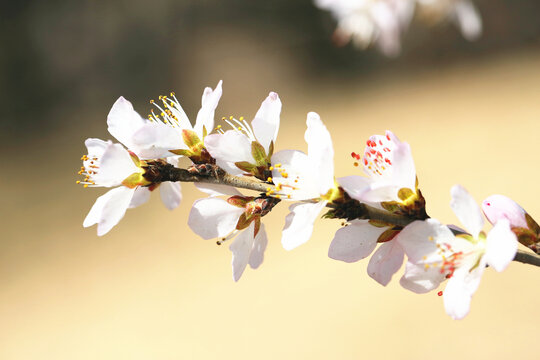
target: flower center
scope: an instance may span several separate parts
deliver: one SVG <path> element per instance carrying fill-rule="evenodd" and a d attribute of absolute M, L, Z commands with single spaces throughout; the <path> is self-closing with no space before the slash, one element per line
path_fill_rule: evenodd
<path fill-rule="evenodd" d="M 389 135 L 384 136 L 377 135 L 373 136 L 367 141 L 363 159 L 364 169 L 367 173 L 373 176 L 383 176 L 384 173 L 389 171 L 392 167 L 392 162 L 393 156 L 392 152 L 395 146 Z M 359 160 L 358 154 L 354 157 Z"/>
<path fill-rule="evenodd" d="M 465 254 L 461 251 L 454 251 L 451 244 L 443 242 L 441 243 L 436 243 L 437 250 L 436 254 L 442 258 L 441 262 L 425 263 L 426 270 L 431 267 L 435 268 L 439 268 L 440 274 L 446 274 L 446 278 L 451 278 L 456 270 L 459 266 Z M 431 236 L 427 239 L 432 242 L 436 240 Z M 424 256 L 424 260 L 428 259 Z"/>
<path fill-rule="evenodd" d="M 160 111 L 156 114 L 152 108 L 150 115 L 149 113 L 147 118 L 151 121 L 164 124 L 172 127 L 184 129 L 188 125 L 188 129 L 191 125 L 183 109 L 175 96 L 174 92 L 170 92 L 171 99 L 165 95 L 160 95 L 158 99 L 162 102 L 162 106 L 153 100 L 150 100 L 150 103 L 156 107 Z M 190 124 L 185 124 L 184 121 L 186 121 Z"/>
<path fill-rule="evenodd" d="M 82 184 L 86 188 L 89 186 L 96 184 L 93 178 L 96 175 L 99 168 L 99 160 L 97 156 L 91 155 L 84 155 L 80 158 L 83 162 L 83 165 L 78 172 L 78 175 L 83 175 L 85 179 L 76 181 L 77 184 Z"/>

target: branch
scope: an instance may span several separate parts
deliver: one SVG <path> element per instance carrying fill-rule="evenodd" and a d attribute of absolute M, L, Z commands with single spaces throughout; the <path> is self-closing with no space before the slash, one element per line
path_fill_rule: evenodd
<path fill-rule="evenodd" d="M 518 250 L 514 259 L 512 260 L 526 264 L 534 265 L 536 266 L 540 266 L 540 256 L 536 254 L 521 250 Z"/>
<path fill-rule="evenodd" d="M 276 187 L 272 184 L 265 183 L 255 178 L 234 176 L 227 173 L 222 169 L 215 165 L 206 164 L 200 165 L 195 165 L 188 169 L 177 168 L 170 164 L 156 161 L 157 162 L 149 162 L 146 170 L 145 177 L 150 181 L 154 183 L 167 181 L 178 182 L 194 182 L 224 185 L 255 191 L 262 193 L 266 193 L 270 190 L 276 191 Z M 362 219 L 382 221 L 391 224 L 401 226 L 405 226 L 416 220 L 402 215 L 393 214 L 387 211 L 372 207 L 363 203 L 357 203 L 357 218 Z M 518 250 L 514 259 L 515 261 L 540 267 L 540 256 L 526 251 Z M 326 205 L 331 208 L 336 208 L 335 203 Z M 316 200 L 308 200 L 305 202 L 313 202 Z"/>

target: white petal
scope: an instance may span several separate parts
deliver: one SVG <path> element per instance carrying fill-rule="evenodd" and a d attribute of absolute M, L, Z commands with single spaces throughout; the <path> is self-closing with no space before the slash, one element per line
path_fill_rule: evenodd
<path fill-rule="evenodd" d="M 351 197 L 356 200 L 363 201 L 362 195 L 367 191 L 368 191 L 371 183 L 371 179 L 361 176 L 349 176 L 343 177 L 337 179 L 339 184 L 347 193 Z"/>
<path fill-rule="evenodd" d="M 97 232 L 98 236 L 102 236 L 111 230 L 123 217 L 131 201 L 131 199 L 134 193 L 134 189 L 130 189 L 124 186 L 120 186 L 109 191 L 98 198 L 84 221 L 82 226 L 87 227 L 97 223 L 98 227 Z"/>
<path fill-rule="evenodd" d="M 460 185 L 454 185 L 451 190 L 451 195 L 452 199 L 450 204 L 454 212 L 460 221 L 471 234 L 474 238 L 478 238 L 478 236 L 483 227 L 484 223 L 481 211 L 474 199 L 467 191 L 467 190 Z"/>
<path fill-rule="evenodd" d="M 462 34 L 467 40 L 471 41 L 475 40 L 479 38 L 482 32 L 482 20 L 477 10 L 471 1 L 464 0 L 462 1 L 456 1 L 454 9 L 454 16 L 455 20 L 459 27 Z"/>
<path fill-rule="evenodd" d="M 93 175 L 93 178 L 97 185 L 106 186 L 110 187 L 119 185 L 129 176 L 140 171 L 140 169 L 136 166 L 127 150 L 120 144 L 111 144 L 108 145 L 103 154 L 99 164 L 99 169 L 97 169 L 97 174 Z"/>
<path fill-rule="evenodd" d="M 419 294 L 425 293 L 437 288 L 446 278 L 444 273 L 441 273 L 439 268 L 435 267 L 429 267 L 427 268 L 421 265 L 417 265 L 410 262 L 407 262 L 404 275 L 400 278 L 400 284 L 406 289 Z"/>
<path fill-rule="evenodd" d="M 220 80 L 214 90 L 208 87 L 203 91 L 202 100 L 202 105 L 197 115 L 196 122 L 194 128 L 195 131 L 201 140 L 203 137 L 203 126 L 209 134 L 211 132 L 214 130 L 214 120 L 215 110 L 217 106 L 222 95 L 222 81 Z"/>
<path fill-rule="evenodd" d="M 314 223 L 317 217 L 326 204 L 326 201 L 321 201 L 317 203 L 298 203 L 294 204 L 289 207 L 290 213 L 286 216 L 284 228 L 282 234 L 282 245 L 287 250 L 291 250 L 308 241 L 312 234 Z"/>
<path fill-rule="evenodd" d="M 449 280 L 447 285 L 443 293 L 443 297 L 446 313 L 450 316 L 455 320 L 464 318 L 468 314 L 470 309 L 470 305 L 472 294 L 467 288 L 461 279 L 455 276 Z"/>
<path fill-rule="evenodd" d="M 242 231 L 236 237 L 232 243 L 229 248 L 233 254 L 232 259 L 233 280 L 238 281 L 243 273 L 249 261 L 251 252 L 253 247 L 254 239 L 254 222 L 251 222 L 248 228 Z"/>
<path fill-rule="evenodd" d="M 388 136 L 396 142 L 396 146 L 392 152 L 393 157 L 392 162 L 392 174 L 391 176 L 393 184 L 401 188 L 407 188 L 415 191 L 416 179 L 416 172 L 411 150 L 409 144 L 400 141 L 394 134 L 387 130 L 386 135 Z"/>
<path fill-rule="evenodd" d="M 150 191 L 148 187 L 137 186 L 135 189 L 133 196 L 129 205 L 129 208 L 134 208 L 139 206 L 145 203 L 149 200 L 151 191 Z"/>
<path fill-rule="evenodd" d="M 258 141 L 265 149 L 268 155 L 270 143 L 276 140 L 280 123 L 280 115 L 282 104 L 277 93 L 273 92 L 270 92 L 267 98 L 262 103 L 251 124 L 256 137 Z"/>
<path fill-rule="evenodd" d="M 222 134 L 212 134 L 207 136 L 204 141 L 205 147 L 215 159 L 231 163 L 246 161 L 251 163 L 255 163 L 251 151 L 251 142 L 245 135 L 233 130 L 229 130 Z"/>
<path fill-rule="evenodd" d="M 334 185 L 334 163 L 333 165 L 334 152 L 331 137 L 326 127 L 322 122 L 318 114 L 310 111 L 307 116 L 307 129 L 304 138 L 308 145 L 308 156 L 316 174 L 317 178 L 319 193 L 325 195 Z"/>
<path fill-rule="evenodd" d="M 402 246 L 411 263 L 422 263 L 441 262 L 442 258 L 439 252 L 438 243 L 445 243 L 452 244 L 455 238 L 450 229 L 435 219 L 428 219 L 424 221 L 417 220 L 408 225 L 401 231 L 396 239 Z"/>
<path fill-rule="evenodd" d="M 153 121 L 141 126 L 138 130 L 133 133 L 132 144 L 130 148 L 142 159 L 151 159 L 169 157 L 175 155 L 167 150 L 187 149 L 187 147 L 184 143 L 180 129 L 157 122 Z"/>
<path fill-rule="evenodd" d="M 244 209 L 232 205 L 223 199 L 215 198 L 203 198 L 195 201 L 189 215 L 188 222 L 189 227 L 198 235 L 205 239 L 211 239 L 226 236 L 235 229 L 240 216 L 244 211 Z"/>
<path fill-rule="evenodd" d="M 105 141 L 100 139 L 94 138 L 89 138 L 85 140 L 85 146 L 87 147 L 87 151 L 88 155 L 99 158 L 101 158 L 104 152 L 108 145 L 112 143 L 111 141 Z"/>
<path fill-rule="evenodd" d="M 342 228 L 337 231 L 330 245 L 328 255 L 331 259 L 339 260 L 350 263 L 355 262 L 370 255 L 376 247 L 379 236 L 389 228 L 385 227 L 376 227 L 372 225 L 366 220 L 353 220 L 349 225 Z"/>
<path fill-rule="evenodd" d="M 194 183 L 196 188 L 201 191 L 213 197 L 217 196 L 228 195 L 234 196 L 235 195 L 242 195 L 237 189 L 231 186 L 217 184 L 201 183 Z"/>
<path fill-rule="evenodd" d="M 253 245 L 249 259 L 249 264 L 251 268 L 255 269 L 259 267 L 262 263 L 264 259 L 264 253 L 268 243 L 267 234 L 266 235 L 264 224 L 261 223 L 259 231 L 256 236 Z"/>
<path fill-rule="evenodd" d="M 482 203 L 482 209 L 486 217 L 490 223 L 494 224 L 501 219 L 507 219 L 510 223 L 511 227 L 515 227 L 528 228 L 526 217 L 525 218 L 526 212 L 521 206 L 511 199 L 503 195 L 496 194 L 485 199 Z"/>
<path fill-rule="evenodd" d="M 487 240 L 485 258 L 487 263 L 499 272 L 503 271 L 510 263 L 514 258 L 518 248 L 518 243 L 516 235 L 511 230 L 509 221 L 501 218 L 487 235 Z"/>
<path fill-rule="evenodd" d="M 376 202 L 395 201 L 399 202 L 403 201 L 399 198 L 398 193 L 402 187 L 380 181 L 372 181 L 369 187 L 365 189 L 363 193 L 358 196 L 359 200 L 363 202 Z"/>
<path fill-rule="evenodd" d="M 404 259 L 404 252 L 402 246 L 396 241 L 392 240 L 382 244 L 375 252 L 370 259 L 367 270 L 368 271 L 368 275 L 385 287 L 389 283 L 394 273 L 398 271 L 402 264 Z"/>
<path fill-rule="evenodd" d="M 307 155 L 300 151 L 292 150 L 284 150 L 272 155 L 271 162 L 274 168 L 272 172 L 273 183 L 283 185 L 282 193 L 290 195 L 292 200 L 302 200 L 315 199 L 320 197 L 318 179 L 313 167 L 311 164 Z M 282 176 L 283 171 L 288 175 Z M 282 164 L 278 168 L 276 164 Z"/>
<path fill-rule="evenodd" d="M 107 117 L 108 132 L 127 147 L 133 150 L 132 147 L 132 136 L 135 131 L 145 124 L 146 120 L 141 117 L 134 109 L 131 103 L 123 97 L 119 97 L 113 105 Z"/>
<path fill-rule="evenodd" d="M 161 199 L 163 203 L 167 209 L 172 210 L 179 206 L 182 200 L 181 185 L 179 182 L 162 182 L 159 187 L 160 195 Z"/>

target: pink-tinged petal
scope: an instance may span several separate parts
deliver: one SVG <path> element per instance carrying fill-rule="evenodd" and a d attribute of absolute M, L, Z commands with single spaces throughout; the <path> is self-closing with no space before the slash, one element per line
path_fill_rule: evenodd
<path fill-rule="evenodd" d="M 189 215 L 188 224 L 192 231 L 204 239 L 211 239 L 219 237 L 225 237 L 235 229 L 240 216 L 244 211 L 244 209 L 231 205 L 225 200 L 217 198 L 203 198 L 195 201 Z"/>
<path fill-rule="evenodd" d="M 317 174 L 315 173 L 307 155 L 301 151 L 291 150 L 283 150 L 273 155 L 271 159 L 271 163 L 274 168 L 272 171 L 272 177 L 275 185 L 283 185 L 281 192 L 291 196 L 290 200 L 300 200 L 315 199 L 320 197 Z M 281 166 L 276 166 L 281 163 Z"/>
<path fill-rule="evenodd" d="M 98 198 L 84 221 L 82 226 L 88 227 L 98 223 L 97 231 L 97 235 L 100 236 L 104 235 L 112 229 L 123 217 L 130 203 L 135 189 L 130 189 L 122 186 L 110 190 Z"/>
<path fill-rule="evenodd" d="M 228 195 L 233 196 L 237 195 L 241 196 L 242 194 L 235 188 L 231 186 L 217 184 L 201 183 L 194 183 L 196 188 L 201 191 L 213 197 L 217 196 L 221 196 Z"/>
<path fill-rule="evenodd" d="M 312 234 L 315 220 L 321 211 L 325 206 L 327 202 L 325 201 L 321 201 L 317 203 L 298 203 L 294 204 L 289 207 L 290 213 L 286 216 L 284 228 L 282 234 L 282 245 L 287 250 L 291 250 L 299 246 L 308 241 Z"/>
<path fill-rule="evenodd" d="M 415 191 L 416 179 L 416 170 L 409 143 L 399 142 L 393 152 L 393 160 L 392 183 L 402 188 L 407 188 Z M 391 132 L 387 131 L 387 136 L 394 136 Z"/>
<path fill-rule="evenodd" d="M 251 151 L 251 141 L 243 134 L 237 131 L 230 130 L 222 134 L 212 134 L 207 136 L 204 141 L 205 146 L 214 159 L 234 164 L 236 162 L 246 161 L 251 163 L 255 163 Z"/>
<path fill-rule="evenodd" d="M 321 120 L 318 114 L 314 112 L 310 112 L 307 116 L 307 129 L 305 133 L 304 138 L 308 146 L 308 157 L 310 160 L 310 164 L 313 168 L 317 181 L 319 194 L 325 195 L 334 185 L 334 162 L 333 164 L 334 152 L 331 137 L 326 127 Z"/>
<path fill-rule="evenodd" d="M 94 138 L 89 138 L 85 140 L 85 145 L 87 149 L 87 152 L 90 157 L 94 157 L 101 158 L 104 152 L 108 145 L 112 143 L 111 141 L 105 141 L 100 139 Z"/>
<path fill-rule="evenodd" d="M 133 196 L 129 205 L 129 208 L 134 208 L 139 206 L 147 202 L 150 198 L 150 194 L 151 192 L 148 187 L 143 187 L 139 186 L 135 188 L 135 190 Z"/>
<path fill-rule="evenodd" d="M 222 81 L 220 80 L 214 90 L 209 87 L 205 88 L 203 92 L 202 99 L 202 105 L 197 115 L 196 122 L 194 128 L 195 131 L 201 140 L 203 137 L 203 127 L 207 129 L 205 130 L 209 133 L 214 130 L 214 120 L 215 110 L 217 106 L 222 95 Z"/>
<path fill-rule="evenodd" d="M 484 200 L 482 203 L 482 209 L 486 217 L 491 224 L 493 224 L 502 219 L 507 219 L 510 223 L 510 227 L 516 227 L 527 228 L 528 226 L 525 216 L 526 212 L 521 206 L 511 199 L 502 195 L 492 195 Z"/>
<path fill-rule="evenodd" d="M 229 248 L 232 253 L 232 262 L 233 280 L 238 281 L 242 275 L 249 261 L 253 246 L 254 240 L 254 222 L 251 222 L 248 228 L 242 231 L 238 234 Z"/>
<path fill-rule="evenodd" d="M 436 267 L 426 267 L 422 265 L 417 265 L 407 261 L 404 274 L 400 280 L 400 284 L 406 289 L 419 294 L 425 293 L 436 289 L 446 278 L 444 273 L 441 273 L 440 269 Z"/>
<path fill-rule="evenodd" d="M 435 219 L 428 219 L 424 221 L 417 220 L 406 226 L 399 234 L 395 241 L 400 243 L 408 257 L 410 262 L 415 263 L 429 263 L 443 261 L 439 249 L 438 244 L 443 243 L 452 244 L 455 238 L 450 229 Z"/>
<path fill-rule="evenodd" d="M 377 202 L 394 201 L 401 202 L 402 200 L 398 197 L 398 193 L 401 187 L 378 181 L 372 181 L 369 187 L 365 189 L 363 193 L 358 196 L 361 202 Z"/>
<path fill-rule="evenodd" d="M 363 201 L 362 195 L 367 191 L 368 191 L 371 183 L 371 179 L 361 176 L 349 176 L 343 177 L 337 179 L 339 184 L 347 193 L 351 197 L 356 200 Z"/>
<path fill-rule="evenodd" d="M 394 273 L 398 271 L 402 264 L 404 259 L 404 252 L 402 247 L 397 241 L 391 240 L 380 245 L 379 247 L 372 256 L 369 262 L 367 270 L 368 271 L 368 275 L 385 287 L 389 283 Z"/>
<path fill-rule="evenodd" d="M 95 170 L 97 173 L 92 176 L 97 185 L 109 187 L 120 185 L 125 179 L 131 175 L 140 171 L 140 169 L 136 166 L 127 150 L 121 144 L 114 144 L 108 144 L 99 162 L 99 168 Z"/>
<path fill-rule="evenodd" d="M 184 143 L 180 129 L 155 121 L 143 125 L 138 130 L 133 133 L 131 149 L 142 159 L 151 159 L 168 157 L 175 155 L 167 150 L 187 149 L 187 147 Z"/>
<path fill-rule="evenodd" d="M 459 28 L 462 34 L 467 40 L 472 41 L 477 40 L 481 36 L 482 30 L 482 20 L 477 10 L 471 1 L 465 0 L 455 1 L 453 17 Z"/>
<path fill-rule="evenodd" d="M 264 224 L 261 223 L 259 231 L 256 236 L 253 245 L 249 259 L 249 264 L 251 268 L 256 269 L 261 265 L 264 259 L 264 253 L 267 246 L 268 240 L 265 230 Z"/>
<path fill-rule="evenodd" d="M 450 204 L 455 214 L 461 222 L 474 238 L 478 238 L 478 236 L 483 227 L 484 223 L 481 211 L 474 199 L 467 191 L 467 190 L 460 185 L 454 185 L 451 190 L 451 195 L 452 199 Z"/>
<path fill-rule="evenodd" d="M 518 248 L 518 243 L 516 235 L 511 231 L 510 224 L 507 219 L 500 219 L 487 235 L 487 239 L 485 257 L 486 262 L 497 271 L 500 272 L 506 268 L 514 258 Z"/>
<path fill-rule="evenodd" d="M 182 199 L 181 186 L 179 182 L 162 182 L 159 187 L 160 195 L 161 199 L 163 203 L 167 209 L 172 210 L 176 208 L 180 205 Z"/>
<path fill-rule="evenodd" d="M 108 132 L 127 147 L 133 150 L 132 147 L 132 136 L 134 132 L 147 122 L 141 117 L 134 109 L 131 103 L 123 97 L 119 97 L 113 105 L 107 117 Z"/>
<path fill-rule="evenodd" d="M 342 228 L 337 231 L 333 240 L 329 247 L 328 256 L 333 259 L 350 263 L 355 262 L 368 256 L 373 252 L 377 244 L 377 240 L 382 233 L 389 228 L 383 227 L 376 227 L 372 225 L 366 220 L 353 220 L 349 225 Z"/>
<path fill-rule="evenodd" d="M 251 124 L 256 138 L 260 144 L 264 147 L 268 154 L 270 144 L 272 141 L 276 141 L 280 123 L 280 115 L 282 104 L 277 93 L 273 92 L 270 92 L 267 98 L 262 103 Z"/>

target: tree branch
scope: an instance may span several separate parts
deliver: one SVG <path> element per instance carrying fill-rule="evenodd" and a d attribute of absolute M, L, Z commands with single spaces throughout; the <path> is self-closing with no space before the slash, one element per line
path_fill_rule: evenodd
<path fill-rule="evenodd" d="M 255 178 L 234 176 L 227 173 L 222 169 L 215 165 L 208 164 L 196 165 L 188 169 L 177 168 L 167 163 L 161 162 L 149 162 L 146 171 L 145 176 L 150 182 L 157 183 L 166 181 L 177 182 L 194 182 L 224 185 L 255 191 L 262 193 L 272 192 L 277 193 L 276 187 L 272 184 L 265 183 Z M 402 215 L 393 214 L 387 211 L 372 207 L 363 203 L 358 203 L 359 205 L 357 210 L 358 218 L 363 219 L 380 221 L 399 226 L 405 226 L 416 220 Z M 520 250 L 519 249 L 513 261 L 515 261 L 540 267 L 540 256 L 536 254 Z M 336 204 L 328 204 L 328 207 L 335 208 Z M 313 202 L 316 200 L 307 200 L 304 202 Z"/>

